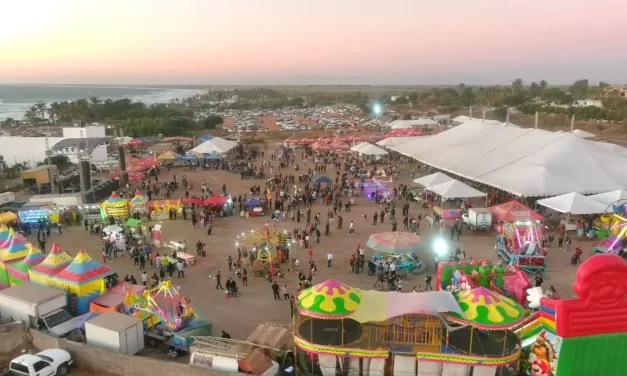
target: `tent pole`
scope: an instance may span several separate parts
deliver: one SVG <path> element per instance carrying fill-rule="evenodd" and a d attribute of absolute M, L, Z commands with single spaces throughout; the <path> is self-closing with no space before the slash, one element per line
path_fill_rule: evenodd
<path fill-rule="evenodd" d="M 471 335 L 469 348 L 468 353 L 471 354 L 472 352 L 472 348 L 474 333 L 474 326 L 471 326 Z"/>

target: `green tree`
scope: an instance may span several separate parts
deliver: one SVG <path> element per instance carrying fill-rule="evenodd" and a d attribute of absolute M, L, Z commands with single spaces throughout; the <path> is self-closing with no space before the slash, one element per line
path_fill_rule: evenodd
<path fill-rule="evenodd" d="M 524 83 L 523 79 L 520 78 L 514 79 L 511 84 L 511 91 L 512 95 L 517 95 L 524 91 Z"/>
<path fill-rule="evenodd" d="M 2 126 L 7 127 L 12 127 L 17 125 L 18 123 L 19 122 L 10 117 L 8 117 L 2 122 Z"/>
<path fill-rule="evenodd" d="M 40 123 L 39 112 L 37 106 L 33 105 L 26 111 L 24 115 L 24 119 L 28 121 L 31 125 L 36 125 Z"/>
<path fill-rule="evenodd" d="M 573 98 L 578 99 L 583 99 L 588 97 L 589 86 L 589 82 L 588 79 L 582 79 L 576 81 L 570 86 L 568 91 L 572 94 Z"/>
<path fill-rule="evenodd" d="M 35 106 L 36 110 L 40 116 L 40 117 L 42 120 L 46 118 L 46 112 L 47 104 L 43 101 L 37 101 L 34 106 Z"/>
<path fill-rule="evenodd" d="M 405 96 L 400 96 L 396 98 L 395 97 L 394 104 L 401 105 L 407 105 L 409 102 L 408 98 Z"/>
<path fill-rule="evenodd" d="M 211 115 L 202 120 L 202 127 L 205 129 L 215 129 L 218 125 L 223 124 L 223 118 L 219 116 L 215 115 Z"/>

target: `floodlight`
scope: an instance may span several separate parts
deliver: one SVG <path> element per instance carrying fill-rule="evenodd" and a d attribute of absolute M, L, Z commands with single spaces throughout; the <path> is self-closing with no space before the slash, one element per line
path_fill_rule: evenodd
<path fill-rule="evenodd" d="M 448 253 L 448 246 L 446 242 L 441 238 L 437 238 L 436 240 L 435 238 L 433 245 L 433 249 L 437 256 L 442 256 Z"/>

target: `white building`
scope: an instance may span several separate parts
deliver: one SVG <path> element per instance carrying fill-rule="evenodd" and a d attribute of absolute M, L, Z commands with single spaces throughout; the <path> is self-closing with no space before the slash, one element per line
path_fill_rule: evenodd
<path fill-rule="evenodd" d="M 74 127 L 63 128 L 63 137 L 26 137 L 18 136 L 0 137 L 0 155 L 2 155 L 8 167 L 18 163 L 22 163 L 33 167 L 46 159 L 46 140 L 48 140 L 48 148 L 51 148 L 59 142 L 66 139 L 79 138 L 105 137 L 105 126 L 100 125 L 96 126 Z M 91 158 L 92 162 L 107 161 L 107 149 L 106 145 L 100 145 L 91 153 Z M 77 162 L 73 156 L 69 155 L 71 162 Z"/>
<path fill-rule="evenodd" d="M 586 99 L 582 99 L 580 100 L 576 100 L 574 101 L 572 106 L 575 107 L 596 107 L 603 108 L 603 105 L 602 100 Z"/>

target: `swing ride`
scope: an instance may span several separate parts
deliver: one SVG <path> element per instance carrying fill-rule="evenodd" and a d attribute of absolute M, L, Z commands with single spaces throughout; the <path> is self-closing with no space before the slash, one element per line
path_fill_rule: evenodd
<path fill-rule="evenodd" d="M 164 280 L 159 287 L 147 290 L 140 294 L 133 294 L 130 284 L 126 286 L 127 294 L 124 300 L 125 314 L 142 319 L 144 323 L 144 330 L 151 346 L 157 346 L 161 343 L 179 351 L 188 352 L 195 336 L 211 335 L 212 323 L 195 311 L 191 305 L 191 300 L 181 295 L 178 288 L 174 286 L 170 280 Z"/>
<path fill-rule="evenodd" d="M 254 229 L 243 233 L 236 238 L 236 247 L 241 247 L 250 253 L 254 275 L 258 277 L 273 277 L 279 274 L 281 261 L 285 252 L 289 252 L 289 247 L 292 242 L 290 232 L 286 230 L 280 230 L 273 225 L 266 223 L 263 227 Z"/>

